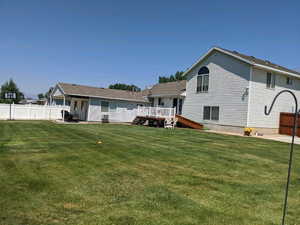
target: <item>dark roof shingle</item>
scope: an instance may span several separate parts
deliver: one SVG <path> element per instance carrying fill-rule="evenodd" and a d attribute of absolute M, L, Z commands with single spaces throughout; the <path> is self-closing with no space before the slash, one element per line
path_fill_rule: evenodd
<path fill-rule="evenodd" d="M 227 49 L 221 48 L 219 49 L 221 49 L 239 57 L 240 57 L 251 62 L 265 66 L 271 67 L 271 68 L 284 71 L 285 72 L 293 73 L 299 75 L 300 75 L 300 72 L 293 70 L 287 68 L 271 62 L 267 60 L 260 59 L 253 56 L 249 56 L 238 52 L 236 51 L 232 51 Z"/>

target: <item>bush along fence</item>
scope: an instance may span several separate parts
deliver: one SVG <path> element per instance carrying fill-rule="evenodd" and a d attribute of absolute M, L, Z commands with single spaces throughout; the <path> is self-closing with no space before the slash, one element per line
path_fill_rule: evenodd
<path fill-rule="evenodd" d="M 0 104 L 0 119 L 3 120 L 7 120 L 11 119 L 16 120 L 53 120 L 62 119 L 62 115 L 61 111 L 64 110 L 70 111 L 70 107 L 68 106 L 61 106 L 35 105 L 27 104 L 29 105 L 13 104 Z"/>

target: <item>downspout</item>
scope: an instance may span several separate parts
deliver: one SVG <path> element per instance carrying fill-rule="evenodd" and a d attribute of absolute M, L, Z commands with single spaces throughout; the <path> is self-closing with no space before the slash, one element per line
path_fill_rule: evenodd
<path fill-rule="evenodd" d="M 250 69 L 249 83 L 248 90 L 248 96 L 247 111 L 247 116 L 246 127 L 249 127 L 250 125 L 250 108 L 251 104 L 250 103 L 251 97 L 252 87 L 253 71 L 253 67 L 251 64 Z"/>
<path fill-rule="evenodd" d="M 65 122 L 65 96 L 64 94 L 63 103 L 63 122 Z"/>

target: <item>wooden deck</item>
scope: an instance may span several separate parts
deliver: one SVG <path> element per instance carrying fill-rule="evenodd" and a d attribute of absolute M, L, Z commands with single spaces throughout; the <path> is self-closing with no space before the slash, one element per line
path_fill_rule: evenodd
<path fill-rule="evenodd" d="M 139 125 L 144 125 L 147 121 L 149 126 L 160 127 L 164 127 L 164 122 L 166 118 L 160 117 L 142 116 L 137 116 L 133 122 L 132 124 Z M 185 127 L 195 129 L 203 129 L 203 125 L 194 121 L 188 119 L 180 115 L 176 115 L 178 125 L 181 127 Z"/>

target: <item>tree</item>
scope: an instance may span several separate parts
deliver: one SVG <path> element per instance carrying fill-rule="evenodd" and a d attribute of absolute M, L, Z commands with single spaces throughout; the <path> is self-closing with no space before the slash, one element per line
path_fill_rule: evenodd
<path fill-rule="evenodd" d="M 184 72 L 182 71 L 177 71 L 173 76 L 173 74 L 169 76 L 159 76 L 158 82 L 161 83 L 172 82 L 182 80 L 186 80 L 186 77 L 182 76 Z"/>
<path fill-rule="evenodd" d="M 38 94 L 38 99 L 44 99 L 45 97 L 43 93 L 39 93 L 41 94 Z"/>
<path fill-rule="evenodd" d="M 48 103 L 50 102 L 50 95 L 54 88 L 55 87 L 50 87 L 48 91 L 44 94 L 44 98 L 46 98 Z"/>
<path fill-rule="evenodd" d="M 20 91 L 15 82 L 11 79 L 10 80 L 6 82 L 1 86 L 0 97 L 0 102 L 3 103 L 10 103 L 14 102 L 15 103 L 19 103 L 20 100 L 24 99 L 24 94 L 21 92 Z M 16 93 L 16 99 L 5 99 L 5 93 L 7 93 L 10 92 Z"/>
<path fill-rule="evenodd" d="M 139 92 L 141 91 L 141 88 L 137 87 L 137 86 L 132 84 L 130 85 L 125 84 L 121 83 L 117 83 L 115 84 L 109 85 L 109 88 L 112 89 L 126 90 L 130 91 Z"/>

